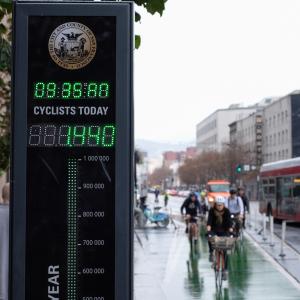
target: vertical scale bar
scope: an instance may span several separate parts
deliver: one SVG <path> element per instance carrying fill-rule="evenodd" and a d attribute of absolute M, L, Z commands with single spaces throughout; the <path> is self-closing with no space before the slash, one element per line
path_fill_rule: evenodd
<path fill-rule="evenodd" d="M 77 288 L 77 159 L 68 159 L 68 227 L 67 260 L 67 300 L 76 300 Z"/>

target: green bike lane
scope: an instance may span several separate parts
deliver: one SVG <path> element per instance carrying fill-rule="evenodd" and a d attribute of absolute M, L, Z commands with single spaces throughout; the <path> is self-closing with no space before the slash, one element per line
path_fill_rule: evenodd
<path fill-rule="evenodd" d="M 150 227 L 143 230 L 137 230 L 135 237 L 135 256 L 134 260 L 135 274 L 135 300 L 172 299 L 180 300 L 201 299 L 208 300 L 212 299 L 219 300 L 266 300 L 300 300 L 300 289 L 293 283 L 265 256 L 250 242 L 246 240 L 237 253 L 231 254 L 229 264 L 229 279 L 224 282 L 221 293 L 216 292 L 214 272 L 208 259 L 208 247 L 206 239 L 202 236 L 199 241 L 198 255 L 191 255 L 189 243 L 183 227 L 176 230 L 170 224 L 168 229 L 161 229 L 154 227 Z"/>

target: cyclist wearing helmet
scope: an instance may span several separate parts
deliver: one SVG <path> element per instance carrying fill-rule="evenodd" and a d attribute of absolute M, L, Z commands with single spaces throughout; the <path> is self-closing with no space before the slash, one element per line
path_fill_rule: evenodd
<path fill-rule="evenodd" d="M 234 189 L 230 189 L 230 195 L 228 199 L 227 200 L 226 206 L 229 210 L 232 215 L 233 215 L 237 222 L 236 223 L 236 231 L 237 235 L 239 233 L 240 225 L 244 215 L 244 205 L 242 199 L 238 196 L 237 195 L 237 191 Z"/>
<path fill-rule="evenodd" d="M 186 233 L 188 233 L 188 225 L 190 221 L 193 221 L 194 217 L 196 217 L 200 211 L 200 204 L 197 198 L 195 193 L 191 192 L 189 196 L 183 203 L 181 207 L 181 213 L 183 216 L 183 211 L 185 208 L 186 220 Z"/>
<path fill-rule="evenodd" d="M 208 236 L 216 235 L 219 236 L 226 236 L 230 234 L 232 234 L 233 230 L 232 227 L 232 223 L 230 215 L 230 212 L 225 206 L 226 199 L 221 196 L 217 196 L 215 200 L 215 203 L 214 207 L 209 210 L 209 212 L 207 224 L 207 230 Z M 227 280 L 227 264 L 225 263 L 225 270 L 223 271 L 222 276 L 223 280 Z M 210 247 L 210 261 L 211 259 L 212 253 L 211 244 Z M 227 262 L 227 259 L 224 261 Z"/>

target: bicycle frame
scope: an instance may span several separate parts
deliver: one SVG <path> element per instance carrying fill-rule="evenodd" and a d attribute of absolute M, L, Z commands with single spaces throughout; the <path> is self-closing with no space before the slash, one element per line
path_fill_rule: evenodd
<path fill-rule="evenodd" d="M 214 252 L 214 264 L 215 278 L 215 282 L 217 291 L 221 291 L 223 281 L 222 277 L 222 273 L 225 269 L 226 259 L 225 251 L 220 249 L 215 249 Z"/>
<path fill-rule="evenodd" d="M 198 240 L 199 232 L 198 224 L 196 223 L 194 223 L 190 222 L 189 225 L 189 237 L 190 241 L 194 240 Z"/>

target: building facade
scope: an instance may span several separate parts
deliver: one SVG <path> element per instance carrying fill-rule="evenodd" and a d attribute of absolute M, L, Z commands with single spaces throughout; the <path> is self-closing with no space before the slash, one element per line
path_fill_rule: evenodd
<path fill-rule="evenodd" d="M 186 148 L 186 151 L 177 151 L 179 152 L 171 151 L 167 151 L 163 153 L 163 167 L 170 168 L 173 172 L 172 178 L 167 179 L 168 183 L 168 187 L 176 186 L 180 186 L 180 179 L 178 173 L 178 168 L 182 165 L 183 165 L 185 160 L 187 159 L 191 159 L 195 158 L 197 154 L 196 147 L 190 147 Z"/>
<path fill-rule="evenodd" d="M 200 153 L 204 151 L 221 151 L 224 145 L 230 141 L 230 136 L 229 125 L 233 122 L 244 118 L 250 114 L 256 111 L 256 107 L 240 107 L 237 105 L 233 105 L 226 109 L 221 109 L 216 111 L 202 121 L 197 125 L 196 132 L 196 142 L 197 152 Z"/>
<path fill-rule="evenodd" d="M 279 99 L 265 108 L 263 116 L 264 120 L 263 135 L 263 159 L 265 163 L 292 158 L 300 156 L 300 130 L 299 132 L 300 124 L 300 91 L 296 91 L 288 95 Z"/>
<path fill-rule="evenodd" d="M 244 163 L 250 166 L 260 166 L 262 162 L 263 129 L 263 113 L 262 109 L 257 109 L 257 112 L 251 114 L 245 118 L 238 121 L 234 122 L 229 125 L 230 135 L 230 143 L 231 147 L 240 146 L 245 154 L 243 163 Z"/>

